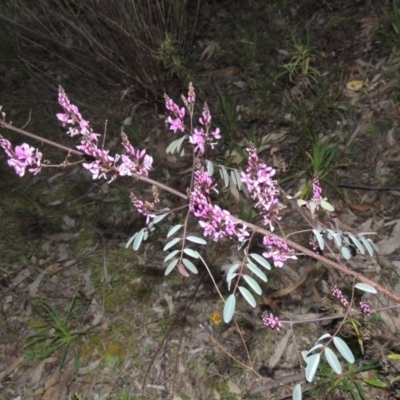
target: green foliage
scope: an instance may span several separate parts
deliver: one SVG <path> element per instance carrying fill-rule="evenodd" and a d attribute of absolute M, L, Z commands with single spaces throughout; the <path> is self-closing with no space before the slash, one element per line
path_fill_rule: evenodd
<path fill-rule="evenodd" d="M 389 38 L 394 45 L 400 46 L 400 12 L 398 2 L 397 0 L 392 0 L 392 5 L 391 10 L 386 10 L 382 5 L 382 11 L 386 19 L 386 26 L 381 28 L 381 33 L 384 36 Z"/>
<path fill-rule="evenodd" d="M 223 130 L 223 132 L 227 134 L 229 138 L 229 142 L 233 142 L 237 134 L 238 129 L 237 125 L 238 117 L 238 106 L 236 102 L 229 98 L 224 94 L 220 91 L 219 95 L 221 115 L 221 127 Z"/>
<path fill-rule="evenodd" d="M 329 180 L 328 176 L 338 169 L 348 165 L 344 163 L 336 163 L 335 157 L 337 154 L 339 143 L 333 144 L 331 135 L 329 135 L 322 141 L 319 140 L 316 135 L 313 135 L 312 140 L 312 153 L 306 152 L 307 157 L 311 160 L 311 168 L 309 168 L 309 174 L 310 178 L 318 177 L 321 182 L 325 182 L 332 187 L 335 187 L 332 181 Z"/>
<path fill-rule="evenodd" d="M 316 78 L 322 74 L 314 67 L 314 63 L 317 61 L 318 57 L 316 50 L 310 45 L 309 31 L 307 30 L 306 44 L 299 41 L 295 32 L 291 32 L 292 50 L 284 57 L 289 60 L 283 64 L 281 68 L 285 70 L 276 76 L 277 79 L 283 76 L 289 78 L 290 81 L 294 83 L 298 82 L 302 79 L 310 79 L 316 82 Z"/>
<path fill-rule="evenodd" d="M 147 93 L 155 97 L 162 93 L 165 87 L 169 83 L 171 74 L 182 77 L 186 74 L 185 59 L 190 55 L 192 35 L 188 34 L 188 27 L 192 31 L 193 27 L 188 21 L 191 15 L 188 11 L 188 3 L 183 0 L 146 0 L 140 1 L 122 0 L 117 2 L 101 1 L 67 2 L 63 0 L 37 0 L 34 8 L 29 6 L 27 0 L 18 0 L 7 6 L 0 18 L 15 35 L 19 52 L 18 56 L 30 70 L 31 75 L 39 80 L 43 79 L 48 86 L 57 85 L 56 81 L 51 82 L 50 76 L 44 72 L 47 66 L 42 60 L 47 59 L 57 64 L 57 68 L 62 76 L 68 76 L 68 87 L 78 90 L 85 81 L 85 91 L 89 90 L 88 83 L 92 84 L 94 89 L 99 87 L 111 89 L 120 88 L 120 98 L 137 96 L 137 93 Z M 41 57 L 37 52 L 40 46 Z"/>
<path fill-rule="evenodd" d="M 313 181 L 315 177 L 318 177 L 320 181 L 332 187 L 335 191 L 340 192 L 339 188 L 334 183 L 329 177 L 338 169 L 346 167 L 347 163 L 341 163 L 336 161 L 339 143 L 332 143 L 332 137 L 329 135 L 322 141 L 318 139 L 317 135 L 313 134 L 311 137 L 311 144 L 312 148 L 311 152 L 305 151 L 306 156 L 309 160 L 305 167 L 306 173 L 301 175 L 289 175 L 279 181 L 283 183 L 294 179 L 307 178 L 308 182 L 307 186 L 304 189 L 300 196 L 301 198 L 305 198 L 311 191 Z"/>
<path fill-rule="evenodd" d="M 46 302 L 43 303 L 42 308 L 44 312 L 39 323 L 33 323 L 34 328 L 36 328 L 37 332 L 28 338 L 26 343 L 25 348 L 34 348 L 37 356 L 41 358 L 45 358 L 49 356 L 59 349 L 62 349 L 60 368 L 62 367 L 66 359 L 69 350 L 77 340 L 81 338 L 89 330 L 72 330 L 70 327 L 72 317 L 76 304 L 76 298 L 74 297 L 64 318 L 62 318 L 56 308 L 50 304 Z M 78 355 L 73 347 L 76 368 L 78 365 Z"/>

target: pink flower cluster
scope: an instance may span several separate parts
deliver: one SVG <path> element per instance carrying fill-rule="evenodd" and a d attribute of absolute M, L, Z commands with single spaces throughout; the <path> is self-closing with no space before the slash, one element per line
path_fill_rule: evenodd
<path fill-rule="evenodd" d="M 278 317 L 274 317 L 272 313 L 268 314 L 267 312 L 264 312 L 262 316 L 262 320 L 263 324 L 264 325 L 269 328 L 274 330 L 279 331 L 282 329 L 282 324 L 279 319 Z"/>
<path fill-rule="evenodd" d="M 338 287 L 336 284 L 334 284 L 331 290 L 332 295 L 336 298 L 339 299 L 342 305 L 347 308 L 349 306 L 349 302 L 348 301 L 344 296 L 342 292 Z"/>
<path fill-rule="evenodd" d="M 216 128 L 214 131 L 210 131 L 212 118 L 207 104 L 205 102 L 203 109 L 202 115 L 199 119 L 200 128 L 194 128 L 189 137 L 189 142 L 194 145 L 195 151 L 198 155 L 204 154 L 206 146 L 208 145 L 213 149 L 216 143 L 213 141 L 221 138 L 220 129 Z M 176 104 L 165 94 L 166 109 L 173 113 L 175 118 L 169 116 L 166 121 L 170 125 L 169 129 L 175 133 L 178 131 L 184 132 L 185 128 L 184 119 L 186 114 L 184 108 L 181 108 Z M 189 85 L 189 90 L 187 99 L 183 98 L 185 104 L 188 109 L 190 115 L 192 115 L 194 103 L 196 98 L 194 89 L 191 83 Z"/>
<path fill-rule="evenodd" d="M 211 236 L 215 242 L 225 237 L 229 237 L 236 235 L 240 241 L 244 241 L 249 234 L 246 230 L 246 226 L 239 229 L 232 215 L 226 210 L 222 210 L 218 205 L 212 205 L 209 199 L 206 195 L 208 195 L 212 189 L 216 190 L 211 177 L 208 174 L 202 167 L 198 167 L 194 175 L 194 190 L 189 195 L 189 209 L 196 217 L 200 219 L 199 224 L 204 229 L 204 237 Z"/>
<path fill-rule="evenodd" d="M 14 151 L 12 148 L 12 144 L 6 139 L 4 139 L 0 134 L 0 146 L 2 147 L 9 158 L 7 162 L 16 172 L 20 177 L 24 176 L 26 168 L 30 166 L 36 166 L 32 168 L 27 169 L 34 174 L 37 174 L 41 169 L 41 165 L 42 153 L 25 143 L 19 146 L 16 146 Z"/>
<path fill-rule="evenodd" d="M 71 103 L 64 90 L 60 86 L 58 102 L 63 108 L 64 112 L 56 115 L 63 125 L 70 125 L 68 133 L 71 136 L 81 135 L 81 143 L 76 147 L 88 156 L 94 160 L 89 163 L 84 163 L 83 166 L 91 172 L 94 179 L 102 178 L 107 178 L 107 174 L 114 173 L 112 179 L 116 179 L 117 176 L 131 176 L 135 174 L 147 176 L 152 167 L 153 158 L 145 154 L 145 150 L 135 150 L 129 141 L 126 135 L 122 133 L 122 143 L 125 149 L 126 154 L 122 155 L 116 154 L 115 157 L 111 157 L 108 151 L 98 147 L 98 139 L 101 134 L 94 133 L 90 127 L 89 122 L 83 119 L 78 107 Z"/>
<path fill-rule="evenodd" d="M 263 244 L 267 247 L 268 251 L 261 254 L 266 258 L 272 258 L 275 267 L 279 268 L 283 266 L 283 263 L 290 259 L 298 259 L 295 255 L 293 250 L 289 248 L 289 247 L 285 241 L 275 237 L 265 236 L 263 238 Z"/>
<path fill-rule="evenodd" d="M 371 313 L 371 309 L 367 302 L 365 301 L 361 301 L 359 304 L 362 312 L 363 314 L 370 315 Z"/>
<path fill-rule="evenodd" d="M 313 215 L 320 210 L 320 203 L 322 199 L 322 189 L 320 185 L 319 178 L 315 177 L 312 184 L 313 194 L 311 201 L 316 204 L 315 205 L 315 210 L 313 210 Z M 306 207 L 309 211 L 311 208 L 309 204 L 308 203 Z"/>
<path fill-rule="evenodd" d="M 259 162 L 258 156 L 255 148 L 251 147 L 246 149 L 249 155 L 248 162 L 248 166 L 245 171 L 241 173 L 241 179 L 246 185 L 252 198 L 257 202 L 255 206 L 261 213 L 264 219 L 264 224 L 269 226 L 270 230 L 273 231 L 272 221 L 281 219 L 278 215 L 283 206 L 279 202 L 277 197 L 278 191 L 276 187 L 277 182 L 272 179 L 276 171 L 271 167 L 269 167 L 264 163 Z"/>
<path fill-rule="evenodd" d="M 321 200 L 322 198 L 322 189 L 320 185 L 319 178 L 317 177 L 315 177 L 313 181 L 312 187 L 313 189 L 313 195 L 312 200 Z"/>

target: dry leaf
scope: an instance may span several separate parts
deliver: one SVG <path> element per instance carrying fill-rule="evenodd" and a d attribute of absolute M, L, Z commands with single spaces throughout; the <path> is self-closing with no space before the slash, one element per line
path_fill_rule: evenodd
<path fill-rule="evenodd" d="M 9 366 L 6 371 L 2 372 L 0 372 L 0 382 L 1 382 L 13 372 L 24 360 L 24 358 L 22 357 L 18 357 L 20 358 L 15 359 Z"/>
<path fill-rule="evenodd" d="M 38 291 L 40 284 L 42 281 L 47 272 L 47 270 L 42 270 L 34 281 L 28 286 L 29 294 L 30 297 L 35 297 Z"/>
<path fill-rule="evenodd" d="M 47 363 L 57 362 L 57 358 L 53 357 L 49 357 L 51 358 L 47 358 L 41 362 L 36 367 L 30 375 L 31 377 L 31 384 L 35 385 L 38 384 L 41 379 L 44 368 Z"/>
<path fill-rule="evenodd" d="M 373 207 L 369 205 L 363 204 L 350 204 L 350 208 L 351 208 L 355 210 L 363 212 L 373 212 L 377 210 Z"/>
<path fill-rule="evenodd" d="M 276 347 L 275 351 L 272 357 L 270 358 L 269 363 L 269 367 L 272 371 L 275 367 L 281 359 L 284 352 L 287 348 L 287 344 L 288 340 L 291 335 L 291 331 L 289 329 L 284 336 L 280 341 L 275 347 Z"/>
<path fill-rule="evenodd" d="M 397 221 L 397 222 L 389 238 L 384 239 L 377 243 L 377 245 L 379 249 L 379 254 L 383 256 L 386 255 L 392 254 L 394 251 L 400 247 L 400 221 Z"/>
<path fill-rule="evenodd" d="M 349 81 L 346 85 L 346 88 L 349 90 L 354 91 L 358 91 L 362 89 L 364 85 L 365 81 L 363 80 L 351 80 L 353 81 Z"/>
<path fill-rule="evenodd" d="M 78 372 L 80 376 L 81 375 L 85 375 L 91 372 L 96 368 L 98 367 L 101 362 L 100 358 L 99 360 L 94 361 L 90 363 L 87 367 L 80 368 Z"/>
<path fill-rule="evenodd" d="M 28 277 L 32 274 L 31 273 L 29 270 L 30 269 L 24 269 L 18 274 L 10 285 L 11 288 L 13 288 L 17 286 L 22 282 Z"/>
<path fill-rule="evenodd" d="M 173 300 L 172 296 L 168 295 L 169 294 L 164 294 L 164 298 L 168 305 L 169 311 L 169 315 L 172 315 L 174 310 L 174 307 Z"/>
<path fill-rule="evenodd" d="M 241 391 L 239 387 L 233 382 L 229 380 L 227 383 L 229 389 L 231 393 L 238 395 L 242 394 L 241 393 Z"/>

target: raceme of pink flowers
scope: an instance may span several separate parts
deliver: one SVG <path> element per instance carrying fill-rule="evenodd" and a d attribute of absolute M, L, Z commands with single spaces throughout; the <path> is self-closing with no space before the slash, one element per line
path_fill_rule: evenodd
<path fill-rule="evenodd" d="M 331 290 L 332 295 L 340 301 L 344 308 L 349 306 L 349 302 L 348 301 L 344 296 L 342 292 L 338 287 L 336 284 L 334 284 Z"/>
<path fill-rule="evenodd" d="M 42 153 L 25 143 L 19 146 L 16 146 L 14 151 L 12 148 L 12 144 L 8 140 L 3 138 L 0 135 L 0 146 L 4 149 L 6 153 L 9 158 L 7 162 L 16 172 L 20 177 L 24 176 L 26 168 L 30 166 L 35 166 L 35 168 L 29 168 L 29 171 L 36 175 L 41 169 L 41 165 Z"/>
<path fill-rule="evenodd" d="M 280 322 L 278 317 L 273 317 L 275 316 L 271 313 L 269 314 L 266 312 L 264 312 L 262 316 L 262 321 L 265 326 L 271 329 L 273 329 L 277 331 L 280 331 L 282 328 L 282 323 Z"/>
<path fill-rule="evenodd" d="M 265 258 L 272 258 L 275 267 L 279 268 L 283 266 L 283 263 L 290 259 L 297 259 L 292 249 L 289 248 L 288 244 L 284 241 L 278 238 L 270 236 L 263 236 L 263 244 L 267 247 L 267 251 L 262 254 Z"/>
<path fill-rule="evenodd" d="M 255 206 L 261 213 L 264 219 L 264 224 L 269 226 L 270 230 L 273 232 L 274 228 L 272 224 L 274 220 L 280 220 L 278 214 L 282 206 L 281 206 L 277 197 L 278 191 L 276 186 L 277 182 L 272 179 L 276 172 L 272 167 L 268 167 L 265 163 L 259 162 L 258 156 L 256 150 L 251 147 L 246 149 L 249 155 L 248 162 L 248 166 L 245 171 L 241 173 L 241 179 L 246 185 L 251 196 L 256 202 Z"/>
<path fill-rule="evenodd" d="M 202 115 L 198 121 L 200 126 L 193 128 L 189 135 L 189 141 L 194 147 L 195 152 L 199 155 L 205 154 L 206 146 L 208 145 L 213 149 L 215 145 L 215 141 L 221 138 L 220 130 L 217 128 L 213 131 L 210 132 L 212 118 L 207 104 L 204 104 Z M 185 109 L 181 108 L 166 95 L 164 95 L 167 110 L 173 113 L 174 118 L 168 115 L 166 122 L 169 123 L 169 129 L 175 133 L 178 131 L 184 132 L 186 130 L 184 120 L 186 114 Z M 190 116 L 192 116 L 193 108 L 195 101 L 195 92 L 192 84 L 190 83 L 189 88 L 188 97 L 183 99 L 188 109 Z"/>
<path fill-rule="evenodd" d="M 231 237 L 234 235 L 238 236 L 239 241 L 244 241 L 249 234 L 246 230 L 246 227 L 239 228 L 232 215 L 226 210 L 222 210 L 218 205 L 212 205 L 209 199 L 206 195 L 209 195 L 212 190 L 216 191 L 215 186 L 212 179 L 204 169 L 203 167 L 199 166 L 195 172 L 194 177 L 194 190 L 189 195 L 189 209 L 194 215 L 200 219 L 199 223 L 203 230 L 204 237 L 210 236 L 215 242 L 225 237 Z"/>
<path fill-rule="evenodd" d="M 107 174 L 113 174 L 113 180 L 118 176 L 131 176 L 135 174 L 147 176 L 152 167 L 153 160 L 151 156 L 145 154 L 145 150 L 135 150 L 129 141 L 126 135 L 122 133 L 122 143 L 126 152 L 125 156 L 117 154 L 113 157 L 109 156 L 109 151 L 98 147 L 98 140 L 99 134 L 93 132 L 88 121 L 84 120 L 81 115 L 77 106 L 71 104 L 64 90 L 60 86 L 59 93 L 59 103 L 63 108 L 64 112 L 56 115 L 63 125 L 71 125 L 70 130 L 67 132 L 72 136 L 78 135 L 82 136 L 81 144 L 76 147 L 87 155 L 95 159 L 93 162 L 83 164 L 83 166 L 91 172 L 94 179 L 103 178 L 107 178 Z"/>
<path fill-rule="evenodd" d="M 367 302 L 366 301 L 362 301 L 359 303 L 362 313 L 367 315 L 371 314 L 371 309 Z"/>

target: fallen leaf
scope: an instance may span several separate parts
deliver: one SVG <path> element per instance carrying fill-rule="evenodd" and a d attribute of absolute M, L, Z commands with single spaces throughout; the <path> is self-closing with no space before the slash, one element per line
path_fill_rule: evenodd
<path fill-rule="evenodd" d="M 174 310 L 174 307 L 173 300 L 172 296 L 168 295 L 169 294 L 164 294 L 164 298 L 168 305 L 169 311 L 169 315 L 172 315 Z"/>
<path fill-rule="evenodd" d="M 364 85 L 365 80 L 351 80 L 353 81 L 349 81 L 346 85 L 346 88 L 353 91 L 358 91 L 362 89 Z"/>
<path fill-rule="evenodd" d="M 10 285 L 11 288 L 13 288 L 17 286 L 22 282 L 28 277 L 32 274 L 31 273 L 29 269 L 24 269 L 18 274 Z"/>
<path fill-rule="evenodd" d="M 42 375 L 44 368 L 47 363 L 49 363 L 57 361 L 57 358 L 53 357 L 49 357 L 51 358 L 46 358 L 46 359 L 39 363 L 30 375 L 31 376 L 31 380 L 30 381 L 32 385 L 34 385 L 38 384 L 42 377 Z"/>
<path fill-rule="evenodd" d="M 400 247 L 400 221 L 397 221 L 397 222 L 389 238 L 384 239 L 377 243 L 375 244 L 378 246 L 379 250 L 379 254 L 383 256 L 386 255 L 392 254 L 394 251 Z"/>
<path fill-rule="evenodd" d="M 91 372 L 96 368 L 98 367 L 98 366 L 101 362 L 101 360 L 100 359 L 92 362 L 87 366 L 79 369 L 78 373 L 80 374 L 78 375 L 85 375 Z"/>
<path fill-rule="evenodd" d="M 239 387 L 233 382 L 229 380 L 227 383 L 229 389 L 231 393 L 238 395 L 242 394 L 241 393 L 241 391 Z"/>
<path fill-rule="evenodd" d="M 365 212 L 373 212 L 377 210 L 372 206 L 364 204 L 350 204 L 350 208 L 351 208 L 358 211 Z"/>
<path fill-rule="evenodd" d="M 18 357 L 20 358 L 15 359 L 4 372 L 0 372 L 0 382 L 1 382 L 13 372 L 24 360 L 24 358 L 22 357 Z"/>
<path fill-rule="evenodd" d="M 269 361 L 269 366 L 270 370 L 273 370 L 280 360 L 281 359 L 284 352 L 287 348 L 287 344 L 289 339 L 291 335 L 291 331 L 289 329 L 280 341 L 275 346 L 275 351 Z"/>
<path fill-rule="evenodd" d="M 35 297 L 38 291 L 40 284 L 42 281 L 47 272 L 47 270 L 42 270 L 38 275 L 34 281 L 28 286 L 29 294 L 30 297 Z"/>

